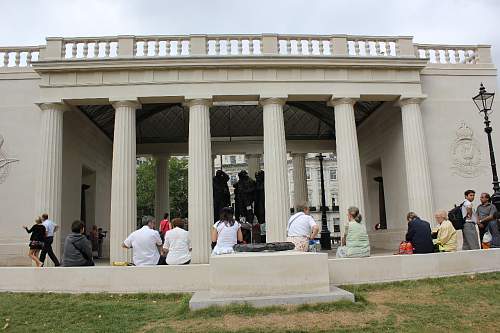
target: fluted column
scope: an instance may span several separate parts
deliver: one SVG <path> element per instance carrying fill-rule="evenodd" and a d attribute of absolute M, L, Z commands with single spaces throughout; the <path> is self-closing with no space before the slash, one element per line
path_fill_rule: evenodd
<path fill-rule="evenodd" d="M 297 206 L 301 204 L 308 203 L 308 194 L 307 181 L 305 159 L 306 153 L 293 153 L 292 156 L 293 173 L 294 191 L 294 207 L 297 208 Z"/>
<path fill-rule="evenodd" d="M 212 159 L 211 150 L 211 142 L 209 108 L 212 101 L 205 99 L 193 99 L 186 103 L 189 107 L 189 153 L 188 176 L 188 200 L 189 230 L 193 248 L 192 253 L 192 263 L 208 263 L 210 252 L 210 229 L 213 218 Z"/>
<path fill-rule="evenodd" d="M 155 190 L 155 217 L 158 224 L 163 218 L 164 213 L 170 213 L 169 194 L 169 156 L 165 155 L 161 155 L 159 156 L 155 156 L 156 163 L 155 164 L 155 177 L 156 183 Z"/>
<path fill-rule="evenodd" d="M 44 213 L 47 213 L 50 219 L 60 226 L 62 225 L 61 215 L 62 185 L 62 166 L 63 122 L 63 113 L 66 109 L 63 103 L 40 104 L 41 113 L 40 136 L 40 151 L 38 167 L 39 173 L 37 179 L 37 188 L 35 204 L 35 216 L 39 216 Z M 54 251 L 59 258 L 61 253 L 61 245 L 60 232 L 56 232 L 53 244 Z"/>
<path fill-rule="evenodd" d="M 266 227 L 267 242 L 286 241 L 286 227 L 288 219 L 290 215 L 290 204 L 288 184 L 287 159 L 283 109 L 284 99 L 271 98 L 261 100 L 261 104 L 263 108 L 264 146 L 265 191 Z"/>
<path fill-rule="evenodd" d="M 433 200 L 430 173 L 427 154 L 425 136 L 420 108 L 421 98 L 408 98 L 400 100 L 399 105 L 401 106 L 402 118 L 403 137 L 405 157 L 406 172 L 409 210 L 414 212 L 421 217 L 432 223 L 433 219 Z"/>
<path fill-rule="evenodd" d="M 354 109 L 355 99 L 347 98 L 331 99 L 329 105 L 334 107 L 337 162 L 338 181 L 339 193 L 339 205 L 341 229 L 342 235 L 347 221 L 347 209 L 351 206 L 355 206 L 359 208 L 361 214 L 365 215 L 361 168 L 360 163 L 357 134 L 354 113 Z"/>
<path fill-rule="evenodd" d="M 260 170 L 259 157 L 257 154 L 246 154 L 245 156 L 248 168 L 248 173 L 251 178 L 255 180 L 255 173 Z"/>
<path fill-rule="evenodd" d="M 112 104 L 115 109 L 113 148 L 111 199 L 110 230 L 110 261 L 131 261 L 131 251 L 124 250 L 121 246 L 123 242 L 131 232 L 136 229 L 137 212 L 136 197 L 136 109 L 141 106 L 135 101 L 119 101 Z"/>

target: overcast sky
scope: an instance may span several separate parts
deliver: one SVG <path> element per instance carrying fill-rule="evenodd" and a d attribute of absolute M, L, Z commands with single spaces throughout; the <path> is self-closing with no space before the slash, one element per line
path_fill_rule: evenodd
<path fill-rule="evenodd" d="M 470 44 L 492 44 L 495 64 L 500 65 L 500 0 L 396 0 L 244 0 L 100 0 L 0 0 L 0 46 L 43 44 L 46 36 L 93 36 L 127 34 L 181 34 L 204 33 L 261 33 L 266 32 L 312 34 L 412 35 L 417 43 Z"/>

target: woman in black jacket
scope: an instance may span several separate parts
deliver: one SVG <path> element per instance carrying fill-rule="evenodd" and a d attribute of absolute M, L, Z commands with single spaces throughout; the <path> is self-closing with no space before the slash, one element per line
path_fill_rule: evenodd
<path fill-rule="evenodd" d="M 31 233 L 29 247 L 29 251 L 28 255 L 35 263 L 37 267 L 41 267 L 43 263 L 39 260 L 38 255 L 39 251 L 43 248 L 46 236 L 46 228 L 42 225 L 42 220 L 39 216 L 35 221 L 35 224 L 29 229 L 25 226 L 22 227 L 29 233 Z"/>

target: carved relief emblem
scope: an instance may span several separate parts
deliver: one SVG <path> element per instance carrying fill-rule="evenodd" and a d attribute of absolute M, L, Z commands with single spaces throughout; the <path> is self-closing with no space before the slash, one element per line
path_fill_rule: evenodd
<path fill-rule="evenodd" d="M 10 158 L 8 158 L 7 154 L 3 148 L 4 140 L 3 136 L 0 135 L 0 185 L 4 182 L 7 177 L 12 163 L 19 161 L 18 159 Z"/>
<path fill-rule="evenodd" d="M 457 130 L 456 131 L 456 137 L 451 146 L 452 169 L 454 174 L 458 175 L 465 178 L 471 178 L 479 176 L 483 172 L 485 168 L 482 164 L 482 155 L 479 143 L 477 141 L 473 136 L 473 130 L 463 121 L 461 121 Z"/>

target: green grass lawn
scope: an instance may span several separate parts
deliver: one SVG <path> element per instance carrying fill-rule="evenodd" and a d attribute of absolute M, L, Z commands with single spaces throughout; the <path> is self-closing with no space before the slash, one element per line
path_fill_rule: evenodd
<path fill-rule="evenodd" d="M 193 312 L 188 309 L 189 294 L 84 294 L 80 295 L 64 294 L 0 293 L 0 332 L 291 332 L 482 332 L 500 332 L 500 272 L 469 276 L 357 286 L 343 286 L 356 294 L 356 303 L 343 302 L 301 306 L 274 307 L 258 309 L 247 306 L 233 306 L 222 308 L 212 308 Z"/>

